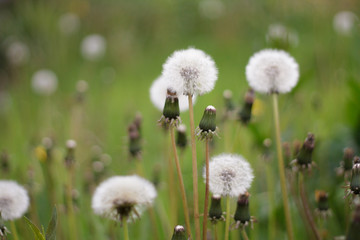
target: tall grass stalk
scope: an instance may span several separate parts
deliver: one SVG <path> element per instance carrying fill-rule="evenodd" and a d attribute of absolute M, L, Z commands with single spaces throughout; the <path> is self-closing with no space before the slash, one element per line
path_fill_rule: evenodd
<path fill-rule="evenodd" d="M 231 214 L 230 213 L 230 196 L 228 196 L 230 195 L 226 196 L 226 214 L 225 231 L 225 235 L 224 240 L 228 240 L 229 239 L 229 235 L 230 221 Z"/>
<path fill-rule="evenodd" d="M 195 135 L 194 116 L 193 109 L 192 96 L 190 95 L 188 96 L 189 108 L 190 123 L 191 137 L 192 156 L 193 182 L 193 196 L 194 212 L 195 232 L 195 238 L 196 240 L 200 240 L 201 238 L 200 230 L 199 211 L 198 190 L 198 180 L 197 163 L 196 148 Z"/>
<path fill-rule="evenodd" d="M 208 213 L 208 209 L 209 191 L 209 140 L 207 137 L 205 143 L 206 147 L 205 154 L 206 155 L 205 162 L 206 162 L 205 167 L 206 175 L 205 194 L 204 205 L 203 222 L 203 240 L 206 240 L 207 238 L 207 224 L 208 218 L 207 220 Z"/>
<path fill-rule="evenodd" d="M 187 234 L 190 238 L 191 240 L 191 230 L 190 223 L 188 206 L 187 202 L 185 189 L 182 175 L 181 168 L 177 152 L 175 140 L 174 128 L 172 125 L 170 128 L 171 141 L 174 155 L 174 156 L 176 167 L 178 178 L 178 179 L 180 186 L 182 200 L 184 213 L 185 222 Z M 172 211 L 176 211 L 178 209 L 172 209 Z"/>
<path fill-rule="evenodd" d="M 273 95 L 272 93 L 273 101 L 274 123 L 275 124 L 276 136 L 277 154 L 278 164 L 280 179 L 282 195 L 283 202 L 285 215 L 286 226 L 288 238 L 288 240 L 292 240 L 294 239 L 292 223 L 289 204 L 288 201 L 288 197 L 286 184 L 285 173 L 283 155 L 282 150 L 282 146 L 280 136 L 280 123 L 278 105 L 278 95 L 274 93 Z"/>
<path fill-rule="evenodd" d="M 308 222 L 314 235 L 317 240 L 321 240 L 321 237 L 317 229 L 315 222 L 313 218 L 307 198 L 304 185 L 304 180 L 303 173 L 301 172 L 299 172 L 299 192 L 301 199 L 307 222 Z"/>

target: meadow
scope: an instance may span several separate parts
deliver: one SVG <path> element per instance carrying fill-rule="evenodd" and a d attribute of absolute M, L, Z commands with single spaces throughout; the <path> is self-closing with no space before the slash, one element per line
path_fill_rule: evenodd
<path fill-rule="evenodd" d="M 279 95 L 281 142 L 288 143 L 290 154 L 284 148 L 290 210 L 292 216 L 294 239 L 316 239 L 302 214 L 297 186 L 290 181 L 291 170 L 290 163 L 294 158 L 294 149 L 303 143 L 309 132 L 315 134 L 315 146 L 312 158 L 315 164 L 311 172 L 305 174 L 305 187 L 311 210 L 322 239 L 333 239 L 338 236 L 346 236 L 356 208 L 352 196 L 345 199 L 344 176 L 337 173 L 346 148 L 352 148 L 357 156 L 360 145 L 360 34 L 359 23 L 360 3 L 355 0 L 334 1 L 234 0 L 124 1 L 46 0 L 20 1 L 7 0 L 0 3 L 0 179 L 14 180 L 26 188 L 30 196 L 30 207 L 25 216 L 38 226 L 47 226 L 55 203 L 58 217 L 56 232 L 57 239 L 124 239 L 121 224 L 93 213 L 91 201 L 94 190 L 102 181 L 112 176 L 137 174 L 154 183 L 158 194 L 152 208 L 144 212 L 139 220 L 129 223 L 129 239 L 171 239 L 175 225 L 185 225 L 179 188 L 170 189 L 169 172 L 173 170 L 176 187 L 177 181 L 169 134 L 157 123 L 163 114 L 151 103 L 149 90 L 154 80 L 160 76 L 164 62 L 176 50 L 194 47 L 208 53 L 215 62 L 219 72 L 214 91 L 197 97 L 194 107 L 194 124 L 198 126 L 206 107 L 211 104 L 216 108 L 218 133 L 211 142 L 210 157 L 226 152 L 240 154 L 250 163 L 255 177 L 249 190 L 250 214 L 258 221 L 245 229 L 250 239 L 287 239 L 286 228 L 277 161 L 273 109 L 270 95 L 256 93 L 250 123 L 244 124 L 236 118 L 244 103 L 244 97 L 249 88 L 244 69 L 253 53 L 266 48 L 283 48 L 299 63 L 300 75 L 299 82 L 290 93 Z M 180 116 L 187 128 L 188 146 L 178 150 L 189 208 L 192 233 L 195 233 L 193 221 L 193 190 L 189 112 L 184 110 Z M 50 93 L 39 92 L 33 84 L 34 74 L 42 69 L 49 69 L 56 75 L 57 87 Z M 203 210 L 205 185 L 202 175 L 205 158 L 205 141 L 196 140 L 200 215 Z M 141 156 L 131 157 L 128 127 L 141 115 Z M 334 16 L 341 11 L 354 12 L 353 27 L 346 33 L 334 29 Z M 316 216 L 316 189 L 327 192 L 331 216 L 325 219 Z M 272 39 L 269 35 L 269 27 L 279 23 L 295 36 L 295 41 Z M 33 239 L 33 233 L 24 219 L 20 218 L 15 221 L 18 239 Z M 225 117 L 227 109 L 222 93 L 227 89 L 232 91 L 232 102 L 235 106 L 234 117 Z M 230 231 L 230 239 L 243 239 L 238 228 Z M 84 38 L 94 34 L 97 41 L 84 46 Z M 69 151 L 66 144 L 70 138 L 76 141 L 74 152 Z M 220 222 L 218 239 L 223 239 L 225 224 Z M 208 221 L 209 239 L 214 239 L 212 224 Z M 14 42 L 24 44 L 16 50 L 8 50 Z M 236 197 L 231 202 L 231 215 L 236 211 Z M 10 223 L 5 221 L 5 226 L 11 231 Z M 16 239 L 12 233 L 7 239 Z M 222 203 L 225 212 L 225 199 Z"/>

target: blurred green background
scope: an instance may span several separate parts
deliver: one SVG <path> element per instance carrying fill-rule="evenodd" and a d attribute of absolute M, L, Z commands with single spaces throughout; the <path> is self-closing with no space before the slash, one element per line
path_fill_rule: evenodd
<path fill-rule="evenodd" d="M 219 78 L 213 91 L 206 95 L 198 97 L 195 107 L 195 125 L 199 122 L 206 105 L 214 105 L 218 110 L 220 138 L 216 139 L 211 155 L 232 150 L 224 143 L 225 138 L 235 146 L 233 150 L 248 159 L 255 171 L 255 179 L 250 192 L 251 214 L 259 220 L 252 230 L 248 231 L 251 239 L 269 239 L 268 214 L 276 215 L 275 239 L 285 239 L 285 224 L 280 200 L 275 201 L 275 209 L 269 210 L 268 188 L 265 170 L 268 166 L 276 177 L 276 158 L 267 163 L 262 159 L 264 139 L 274 137 L 272 109 L 269 96 L 258 95 L 257 113 L 246 128 L 236 121 L 220 122 L 224 108 L 222 93 L 226 89 L 232 89 L 234 102 L 240 107 L 243 103 L 243 97 L 248 87 L 245 77 L 245 66 L 253 53 L 264 48 L 283 46 L 298 62 L 300 67 L 300 82 L 291 93 L 280 96 L 282 140 L 292 143 L 295 139 L 303 141 L 309 131 L 314 133 L 317 139 L 314 160 L 318 166 L 307 180 L 307 189 L 311 205 L 315 207 L 314 191 L 319 188 L 328 192 L 333 216 L 323 224 L 328 233 L 328 239 L 345 234 L 349 215 L 345 213 L 343 178 L 336 176 L 335 168 L 339 166 L 345 147 L 354 147 L 356 154 L 360 144 L 360 46 L 359 18 L 360 4 L 357 0 L 332 1 L 235 0 L 175 0 L 91 1 L 79 0 L 47 1 L 43 0 L 25 1 L 1 0 L 0 8 L 0 149 L 9 161 L 9 169 L 1 171 L 0 178 L 15 180 L 27 186 L 34 197 L 40 222 L 46 225 L 52 210 L 47 197 L 42 165 L 36 157 L 35 150 L 45 136 L 52 138 L 54 143 L 54 160 L 52 164 L 59 215 L 58 239 L 68 239 L 63 194 L 67 174 L 63 163 L 66 139 L 77 140 L 76 164 L 77 213 L 78 239 L 110 239 L 107 234 L 113 223 L 93 214 L 90 205 L 93 188 L 87 176 L 93 172 L 92 161 L 102 155 L 112 159 L 95 183 L 109 176 L 131 174 L 136 171 L 136 161 L 129 159 L 127 128 L 139 111 L 143 118 L 143 140 L 142 161 L 145 177 L 151 180 L 158 177 L 160 181 L 155 209 L 159 239 L 170 239 L 173 226 L 178 223 L 184 224 L 181 217 L 179 222 L 165 221 L 173 211 L 169 205 L 165 153 L 168 140 L 156 123 L 162 114 L 151 104 L 149 90 L 153 80 L 161 74 L 163 63 L 173 51 L 191 46 L 201 49 L 213 57 L 219 70 Z M 58 85 L 55 93 L 45 96 L 36 93 L 32 86 L 33 75 L 40 69 L 49 69 L 56 74 Z M 156 239 L 149 215 L 146 211 L 141 220 L 130 225 L 130 239 Z M 273 24 L 280 24 L 295 34 L 295 41 L 280 46 L 269 38 L 269 27 Z M 188 199 L 192 207 L 191 152 L 187 148 L 181 158 Z M 334 29 L 334 15 L 343 10 L 354 12 L 353 24 L 347 33 Z M 306 235 L 305 226 L 297 211 L 294 201 L 290 201 L 297 239 L 304 239 Z M 17 220 L 17 225 L 21 239 L 31 239 L 32 235 L 23 220 Z M 86 80 L 88 89 L 79 102 L 76 86 L 79 80 Z M 204 155 L 204 143 L 197 142 L 200 175 Z M 83 40 L 91 34 L 97 34 L 100 40 L 85 48 Z M 275 197 L 281 193 L 277 178 L 272 190 Z M 184 123 L 188 126 L 188 112 L 181 114 Z M 201 199 L 203 198 L 204 185 L 201 180 L 199 187 Z M 118 224 L 114 233 L 121 236 Z M 231 239 L 239 239 L 235 230 Z M 275 154 L 275 146 L 270 148 Z"/>

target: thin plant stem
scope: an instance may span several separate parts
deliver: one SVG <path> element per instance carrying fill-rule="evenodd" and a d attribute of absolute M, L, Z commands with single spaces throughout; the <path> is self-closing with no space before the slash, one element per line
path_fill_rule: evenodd
<path fill-rule="evenodd" d="M 157 221 L 155 211 L 153 207 L 150 207 L 149 209 L 149 213 L 152 225 L 152 229 L 154 234 L 153 237 L 156 239 L 160 239 L 159 234 Z"/>
<path fill-rule="evenodd" d="M 267 188 L 269 205 L 268 216 L 268 222 L 269 240 L 272 240 L 276 238 L 276 224 L 275 205 L 275 200 L 274 191 L 275 193 L 274 186 L 275 186 L 274 179 L 270 163 L 266 163 L 266 176 Z"/>
<path fill-rule="evenodd" d="M 226 215 L 225 232 L 225 236 L 224 240 L 228 240 L 229 239 L 229 235 L 230 221 L 230 196 L 226 196 Z"/>
<path fill-rule="evenodd" d="M 74 209 L 72 195 L 73 186 L 74 174 L 74 164 L 71 164 L 70 168 L 69 169 L 68 183 L 67 190 L 66 199 L 68 211 L 68 222 L 70 239 L 72 240 L 76 240 L 77 238 L 77 232 L 76 221 L 74 213 Z"/>
<path fill-rule="evenodd" d="M 14 221 L 10 221 L 11 234 L 13 235 L 13 240 L 19 240 L 19 239 L 16 228 L 15 223 Z"/>
<path fill-rule="evenodd" d="M 182 175 L 181 168 L 177 152 L 174 133 L 174 128 L 172 125 L 170 128 L 171 141 L 174 155 L 178 179 L 180 186 L 182 200 L 183 206 L 184 214 L 186 229 L 187 233 L 191 240 L 191 230 L 190 223 L 188 206 L 187 202 L 185 189 Z"/>
<path fill-rule="evenodd" d="M 122 223 L 124 238 L 124 240 L 129 240 L 128 226 L 127 221 L 127 217 L 123 217 L 122 219 Z"/>
<path fill-rule="evenodd" d="M 217 223 L 213 224 L 214 234 L 214 240 L 218 240 L 217 228 L 217 224 L 215 224 Z"/>
<path fill-rule="evenodd" d="M 249 239 L 246 232 L 246 231 L 244 226 L 241 231 L 241 233 L 243 237 L 244 240 L 249 240 Z"/>
<path fill-rule="evenodd" d="M 205 194 L 203 220 L 203 240 L 206 240 L 207 238 L 207 221 L 208 209 L 209 191 L 209 140 L 207 137 L 205 142 L 206 148 L 205 152 L 206 152 L 205 156 L 206 154 L 205 163 L 206 161 L 205 167 L 206 175 Z"/>
<path fill-rule="evenodd" d="M 309 206 L 306 195 L 304 185 L 304 180 L 303 175 L 300 171 L 299 174 L 299 191 L 301 199 L 305 214 L 307 220 L 310 226 L 313 233 L 314 233 L 315 237 L 317 240 L 321 240 L 321 237 L 318 231 Z"/>
<path fill-rule="evenodd" d="M 190 123 L 191 135 L 192 159 L 192 163 L 193 185 L 193 196 L 194 212 L 195 232 L 195 238 L 196 240 L 200 240 L 201 236 L 200 231 L 199 210 L 198 193 L 198 182 L 197 163 L 196 148 L 195 135 L 194 116 L 193 109 L 192 96 L 190 95 L 188 96 L 189 108 Z"/>
<path fill-rule="evenodd" d="M 278 155 L 278 164 L 280 179 L 282 195 L 283 202 L 285 215 L 287 233 L 288 237 L 288 240 L 292 240 L 294 239 L 292 223 L 289 204 L 288 201 L 288 197 L 286 185 L 285 173 L 283 156 L 282 151 L 282 146 L 280 136 L 280 122 L 279 118 L 278 101 L 277 94 L 272 94 L 273 100 L 274 121 L 276 133 L 277 157 Z"/>

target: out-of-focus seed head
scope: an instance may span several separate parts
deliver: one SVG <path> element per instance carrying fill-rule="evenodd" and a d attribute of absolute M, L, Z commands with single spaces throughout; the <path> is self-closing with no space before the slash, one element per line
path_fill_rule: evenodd
<path fill-rule="evenodd" d="M 252 113 L 252 108 L 255 98 L 255 94 L 253 90 L 251 89 L 249 89 L 246 93 L 244 98 L 244 102 L 243 107 L 239 113 L 239 117 L 241 122 L 244 124 L 248 124 L 251 119 Z"/>
<path fill-rule="evenodd" d="M 224 91 L 223 94 L 225 105 L 226 112 L 228 113 L 232 112 L 235 108 L 234 101 L 233 103 L 232 96 L 232 91 L 227 89 L 227 90 Z"/>
<path fill-rule="evenodd" d="M 77 144 L 75 140 L 69 139 L 66 143 L 67 152 L 65 158 L 65 164 L 68 168 L 72 167 L 75 162 L 75 149 Z"/>
<path fill-rule="evenodd" d="M 184 124 L 180 124 L 177 128 L 177 135 L 176 142 L 177 146 L 181 148 L 182 149 L 183 149 L 188 145 L 188 141 L 186 133 L 186 126 Z"/>

